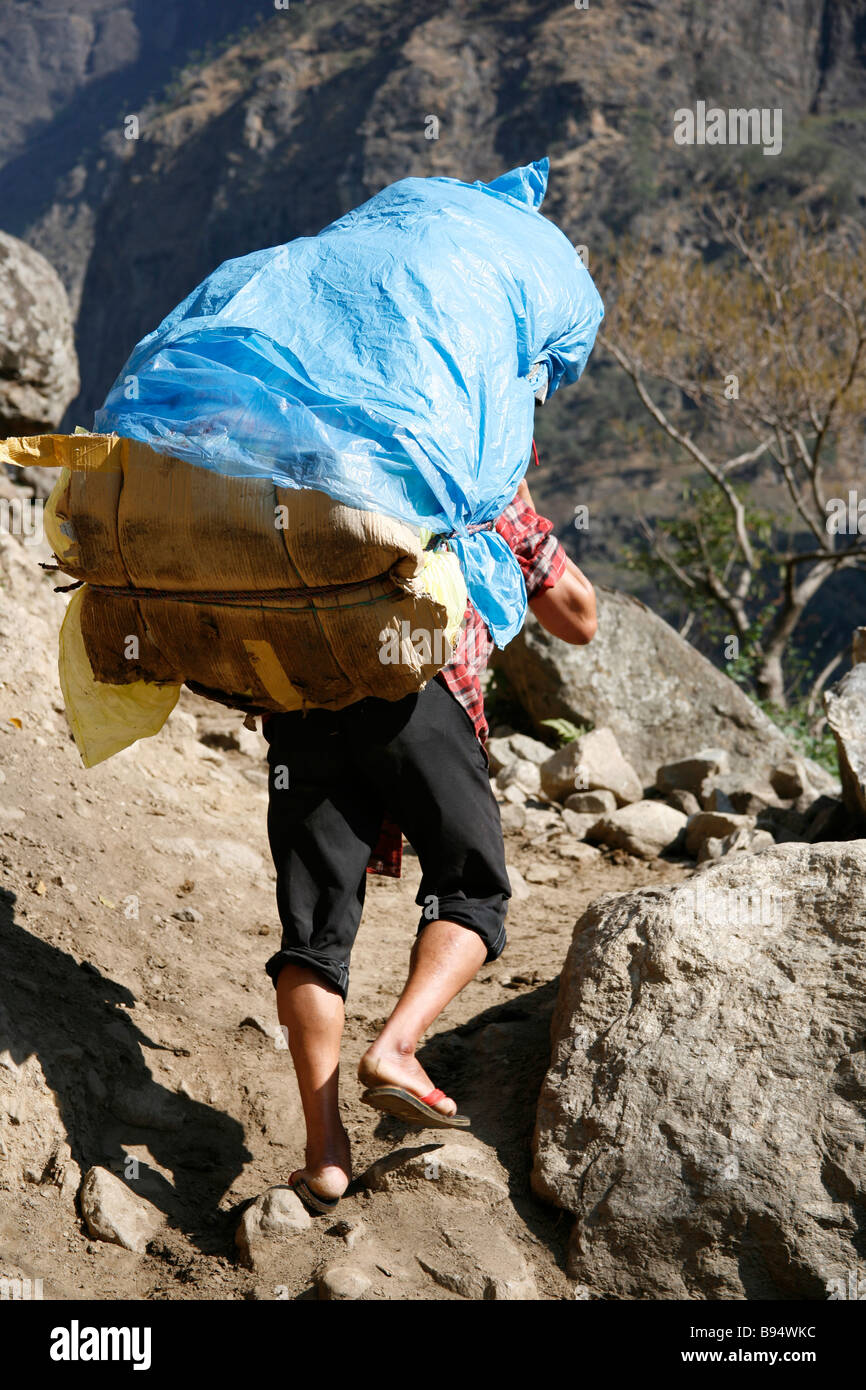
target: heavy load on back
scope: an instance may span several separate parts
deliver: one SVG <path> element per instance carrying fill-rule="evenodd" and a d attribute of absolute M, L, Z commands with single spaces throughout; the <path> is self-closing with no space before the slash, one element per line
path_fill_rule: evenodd
<path fill-rule="evenodd" d="M 183 684 L 249 711 L 319 706 L 336 709 L 370 694 L 392 700 L 418 689 L 448 660 L 469 595 L 501 647 L 520 629 L 527 603 L 519 563 L 493 526 L 524 474 L 531 451 L 534 399 L 580 376 L 604 310 L 589 275 L 569 241 L 538 212 L 547 184 L 547 160 L 512 171 L 488 185 L 441 178 L 402 180 L 317 235 L 224 263 L 135 348 L 95 419 L 96 433 L 5 442 L 0 458 L 62 468 L 45 523 L 61 569 L 83 584 L 70 602 L 61 637 L 61 680 L 73 731 L 88 766 L 162 726 Z"/>
<path fill-rule="evenodd" d="M 84 582 L 69 603 L 60 638 L 60 679 L 71 726 L 86 765 L 93 765 L 143 735 L 156 732 L 173 708 L 182 685 L 248 712 L 283 711 L 310 705 L 338 709 L 369 694 L 395 700 L 417 689 L 449 659 L 466 606 L 466 589 L 455 555 L 423 550 L 419 530 L 392 517 L 348 507 L 315 490 L 277 488 L 266 477 L 228 478 L 157 452 L 135 441 L 84 433 L 2 442 L 6 461 L 63 469 L 46 507 L 45 532 L 62 572 Z"/>

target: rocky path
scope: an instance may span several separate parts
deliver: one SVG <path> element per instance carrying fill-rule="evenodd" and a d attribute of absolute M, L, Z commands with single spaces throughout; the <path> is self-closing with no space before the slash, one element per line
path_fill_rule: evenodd
<path fill-rule="evenodd" d="M 401 881 L 372 878 L 354 959 L 344 1052 L 345 1114 L 354 1149 L 356 1180 L 336 1220 L 299 1220 L 294 1200 L 250 1206 L 302 1160 L 302 1127 L 290 1060 L 277 1030 L 272 986 L 262 970 L 279 933 L 265 832 L 264 740 L 241 729 L 240 717 L 186 695 L 163 733 L 86 773 L 70 738 L 56 681 L 54 636 L 63 601 L 37 567 L 40 550 L 3 536 L 0 540 L 0 973 L 0 1277 L 42 1279 L 45 1298 L 572 1298 L 564 1267 L 569 1220 L 529 1192 L 530 1142 L 539 1088 L 549 1061 L 549 1024 L 556 982 L 578 913 L 598 895 L 684 876 L 687 866 L 595 850 L 590 863 L 563 857 L 538 832 L 508 831 L 508 858 L 523 880 L 510 914 L 510 944 L 448 1010 L 424 1046 L 423 1064 L 474 1119 L 469 1135 L 411 1131 L 361 1105 L 356 1062 L 399 994 L 416 920 L 417 859 L 408 853 Z M 146 1208 L 102 1192 L 90 1228 L 115 1226 L 133 1250 L 92 1235 L 82 1216 L 81 1181 L 94 1166 L 112 1172 Z"/>

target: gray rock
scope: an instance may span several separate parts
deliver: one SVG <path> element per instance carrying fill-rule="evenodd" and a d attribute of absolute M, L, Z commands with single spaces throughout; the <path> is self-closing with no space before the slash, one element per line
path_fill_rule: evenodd
<path fill-rule="evenodd" d="M 736 814 L 755 815 L 769 806 L 779 806 L 780 799 L 769 782 L 754 778 L 749 778 L 743 774 L 735 773 L 730 775 L 708 778 L 701 789 L 700 796 L 701 807 L 706 810 L 723 810 L 732 811 Z"/>
<path fill-rule="evenodd" d="M 861 1043 L 866 1025 L 866 840 L 836 844 L 775 846 L 758 855 L 733 855 L 677 886 L 641 890 L 594 902 L 577 923 L 553 1018 L 551 1063 L 538 1104 L 532 1183 L 537 1194 L 575 1217 L 567 1271 L 608 1300 L 823 1300 L 834 1281 L 862 1263 L 857 1242 L 866 1169 L 862 1138 L 866 1117 Z"/>
<path fill-rule="evenodd" d="M 541 772 L 537 763 L 522 759 L 516 759 L 496 776 L 496 785 L 499 790 L 506 791 L 510 786 L 517 785 L 526 795 L 533 795 L 541 789 Z"/>
<path fill-rule="evenodd" d="M 538 863 L 526 869 L 525 879 L 531 884 L 544 884 L 555 883 L 562 875 L 562 866 Z"/>
<path fill-rule="evenodd" d="M 701 804 L 696 795 L 689 791 L 681 789 L 674 789 L 666 795 L 666 802 L 687 816 L 695 814 L 701 810 Z"/>
<path fill-rule="evenodd" d="M 686 816 L 663 802 L 644 800 L 622 808 L 596 821 L 587 834 L 592 842 L 604 844 L 613 848 L 621 848 L 641 859 L 651 859 L 666 851 L 674 848 L 687 822 Z"/>
<path fill-rule="evenodd" d="M 163 1223 L 162 1215 L 147 1201 L 130 1190 L 124 1182 L 104 1167 L 93 1167 L 88 1171 L 80 1192 L 81 1211 L 91 1237 L 121 1246 L 134 1252 L 143 1253 L 148 1243 Z"/>
<path fill-rule="evenodd" d="M 551 746 L 523 733 L 516 733 L 509 736 L 507 741 L 514 756 L 520 759 L 531 761 L 539 766 L 547 760 L 551 753 Z"/>
<path fill-rule="evenodd" d="M 499 737 L 491 737 L 485 745 L 491 776 L 495 776 L 512 762 L 515 758 L 507 738 Z"/>
<path fill-rule="evenodd" d="M 613 811 L 617 808 L 617 801 L 613 792 L 600 788 L 595 790 L 576 792 L 569 796 L 565 802 L 565 808 L 579 814 L 595 813 L 597 815 Z"/>
<path fill-rule="evenodd" d="M 784 760 L 771 770 L 769 779 L 772 789 L 781 800 L 794 800 L 809 792 L 814 796 L 803 760 L 798 757 L 792 757 Z"/>
<path fill-rule="evenodd" d="M 501 654 L 501 664 L 521 703 L 537 722 L 549 717 L 565 717 L 574 723 L 611 727 L 624 754 L 646 786 L 652 781 L 659 766 L 680 759 L 684 748 L 699 746 L 725 747 L 733 770 L 762 774 L 797 750 L 737 685 L 635 597 L 597 584 L 598 632 L 587 646 L 573 647 L 548 634 L 531 614 L 521 632 Z M 822 769 L 808 763 L 809 776 L 818 791 L 834 791 L 834 780 Z"/>
<path fill-rule="evenodd" d="M 257 1015 L 248 1015 L 242 1019 L 238 1026 L 240 1028 L 246 1028 L 255 1031 L 272 1040 L 279 1029 L 276 1023 Z"/>
<path fill-rule="evenodd" d="M 842 784 L 842 793 L 845 806 L 855 819 L 866 821 L 866 661 L 857 664 L 836 684 L 824 692 L 824 705 L 827 719 L 836 741 Z"/>
<path fill-rule="evenodd" d="M 79 387 L 78 367 L 69 302 L 59 276 L 45 258 L 28 245 L 0 231 L 0 429 L 4 436 L 36 434 L 56 428 Z M 32 470 L 22 470 L 25 481 Z"/>
<path fill-rule="evenodd" d="M 719 786 L 714 786 L 703 797 L 703 809 L 728 814 L 737 814 L 731 797 Z M 698 810 L 702 809 L 699 804 Z"/>
<path fill-rule="evenodd" d="M 601 860 L 601 853 L 599 849 L 579 839 L 566 835 L 557 838 L 552 847 L 559 856 L 587 865 Z"/>
<path fill-rule="evenodd" d="M 501 808 L 500 815 L 503 832 L 523 830 L 526 820 L 526 813 L 525 806 L 518 804 L 506 804 Z"/>
<path fill-rule="evenodd" d="M 578 813 L 566 808 L 562 814 L 563 826 L 568 833 L 579 840 L 585 839 L 592 828 L 600 818 L 597 813 Z"/>
<path fill-rule="evenodd" d="M 541 782 L 544 792 L 554 800 L 563 801 L 577 791 L 607 790 L 613 793 L 619 806 L 640 800 L 642 796 L 642 787 L 635 771 L 622 755 L 617 741 L 610 728 L 600 728 L 591 731 L 554 753 L 541 767 Z"/>
<path fill-rule="evenodd" d="M 718 860 L 731 853 L 756 853 L 775 844 L 774 836 L 767 830 L 755 828 L 741 828 L 722 838 L 709 837 L 702 842 L 697 854 L 697 864 Z"/>
<path fill-rule="evenodd" d="M 534 807 L 526 809 L 525 826 L 525 831 L 528 836 L 548 835 L 560 831 L 564 821 L 564 816 L 557 810 Z"/>
<path fill-rule="evenodd" d="M 509 785 L 504 789 L 496 788 L 496 795 L 498 800 L 507 805 L 518 806 L 524 806 L 526 799 L 526 792 L 515 782 Z"/>
<path fill-rule="evenodd" d="M 335 1263 L 328 1266 L 317 1276 L 317 1289 L 319 1300 L 346 1301 L 362 1299 L 372 1286 L 370 1279 L 360 1267 L 346 1263 Z"/>
<path fill-rule="evenodd" d="M 759 828 L 747 829 L 740 829 L 725 837 L 720 841 L 721 851 L 721 857 L 731 853 L 758 853 L 773 846 L 775 842 L 773 835 L 767 830 Z"/>
<path fill-rule="evenodd" d="M 259 1267 L 272 1252 L 276 1241 L 293 1237 L 309 1229 L 313 1220 L 297 1196 L 290 1188 L 277 1186 L 260 1195 L 244 1212 L 236 1231 L 235 1238 L 241 1263 L 252 1270 Z"/>
<path fill-rule="evenodd" d="M 715 778 L 729 771 L 730 759 L 726 750 L 722 748 L 709 748 L 701 750 L 687 758 L 661 765 L 656 772 L 655 785 L 664 794 L 678 789 L 689 791 L 697 796 L 705 779 L 709 777 Z"/>
<path fill-rule="evenodd" d="M 519 869 L 512 864 L 506 862 L 506 869 L 511 889 L 512 897 L 513 901 L 518 902 L 526 900 L 531 895 L 531 890 Z"/>
<path fill-rule="evenodd" d="M 693 856 L 697 856 L 703 842 L 711 837 L 720 839 L 742 828 L 750 829 L 754 827 L 754 822 L 751 817 L 738 815 L 728 812 L 702 811 L 688 818 L 685 836 L 686 851 Z"/>

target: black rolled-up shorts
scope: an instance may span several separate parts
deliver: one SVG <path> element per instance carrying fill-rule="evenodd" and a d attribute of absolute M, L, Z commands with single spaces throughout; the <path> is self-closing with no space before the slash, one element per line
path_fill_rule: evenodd
<path fill-rule="evenodd" d="M 386 812 L 400 827 L 419 857 L 423 877 L 415 901 L 423 907 L 418 933 L 435 917 L 466 926 L 486 942 L 488 962 L 500 956 L 506 941 L 504 922 L 511 891 L 507 876 L 499 810 L 490 787 L 487 761 L 469 716 L 443 683 L 433 678 L 422 691 L 395 702 L 368 697 L 339 711 L 316 709 L 274 715 L 264 724 L 269 766 L 268 832 L 277 878 L 277 904 L 282 926 L 282 947 L 265 965 L 275 985 L 283 965 L 295 963 L 317 970 L 346 997 L 350 955 L 360 922 L 366 887 L 366 870 Z"/>

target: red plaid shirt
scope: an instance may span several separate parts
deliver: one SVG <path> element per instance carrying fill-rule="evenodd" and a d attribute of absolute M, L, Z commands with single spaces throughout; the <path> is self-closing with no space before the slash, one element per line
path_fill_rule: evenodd
<path fill-rule="evenodd" d="M 552 522 L 538 515 L 520 496 L 516 496 L 496 521 L 495 527 L 515 554 L 523 574 L 528 599 L 555 585 L 567 568 L 565 550 L 552 534 Z M 477 609 L 469 602 L 454 656 L 435 678 L 444 683 L 469 714 L 479 740 L 484 744 L 488 731 L 479 676 L 487 665 L 494 643 Z M 397 877 L 401 874 L 402 850 L 402 833 L 395 823 L 386 818 L 383 823 L 379 839 L 367 867 L 368 872 Z"/>

